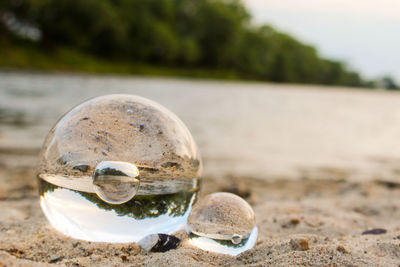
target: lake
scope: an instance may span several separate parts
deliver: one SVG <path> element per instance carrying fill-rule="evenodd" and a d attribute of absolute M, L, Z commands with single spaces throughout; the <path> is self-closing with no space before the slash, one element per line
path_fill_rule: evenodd
<path fill-rule="evenodd" d="M 337 174 L 361 178 L 387 177 L 396 178 L 400 172 L 400 94 L 391 92 L 362 90 L 316 86 L 282 85 L 264 83 L 211 81 L 182 79 L 77 75 L 65 74 L 37 74 L 2 72 L 0 76 L 0 150 L 7 151 L 18 149 L 38 150 L 48 132 L 60 116 L 79 103 L 96 96 L 115 93 L 126 93 L 138 95 L 157 101 L 178 115 L 189 128 L 197 143 L 204 160 L 204 170 L 206 175 L 217 176 L 225 175 L 248 176 L 260 178 L 289 177 L 303 178 L 308 175 Z"/>

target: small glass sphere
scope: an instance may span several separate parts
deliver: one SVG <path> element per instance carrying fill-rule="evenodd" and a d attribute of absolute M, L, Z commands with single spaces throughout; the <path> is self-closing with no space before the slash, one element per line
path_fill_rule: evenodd
<path fill-rule="evenodd" d="M 72 237 L 91 241 L 126 242 L 135 242 L 150 234 L 170 234 L 184 228 L 186 221 L 199 189 L 199 181 L 201 173 L 201 160 L 195 142 L 183 122 L 167 109 L 152 101 L 141 97 L 130 95 L 108 95 L 89 100 L 74 108 L 62 117 L 49 133 L 44 143 L 40 156 L 38 172 L 41 206 L 49 222 L 58 230 Z"/>
<path fill-rule="evenodd" d="M 134 164 L 124 162 L 112 161 L 104 161 L 98 164 L 94 172 L 93 181 L 94 189 L 98 197 L 104 201 L 111 204 L 121 204 L 126 202 L 132 199 L 135 195 L 137 191 L 139 184 L 139 179 L 137 179 L 139 172 L 137 168 Z"/>
<path fill-rule="evenodd" d="M 199 201 L 193 209 L 188 218 L 187 231 L 190 236 L 190 243 L 204 250 L 233 255 L 236 255 L 253 247 L 257 237 L 258 231 L 255 218 L 254 213 L 250 205 L 244 200 L 238 196 L 230 193 L 224 193 L 221 192 L 208 195 Z"/>

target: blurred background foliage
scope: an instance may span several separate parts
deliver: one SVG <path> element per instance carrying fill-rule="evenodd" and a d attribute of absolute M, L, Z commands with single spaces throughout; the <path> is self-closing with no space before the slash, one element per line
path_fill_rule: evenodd
<path fill-rule="evenodd" d="M 18 67 L 75 69 L 79 71 L 91 71 L 139 73 L 144 74 L 148 72 L 195 76 L 211 76 L 216 73 L 225 78 L 253 79 L 277 82 L 304 83 L 366 87 L 374 87 L 374 82 L 363 80 L 358 73 L 351 70 L 342 62 L 321 58 L 314 47 L 302 43 L 290 36 L 265 25 L 258 26 L 251 23 L 251 17 L 242 3 L 238 0 L 1 0 L 0 5 L 0 48 L 2 48 L 0 63 L 3 67 Z M 160 67 L 158 72 L 148 66 Z M 395 84 L 390 85 L 397 88 Z"/>

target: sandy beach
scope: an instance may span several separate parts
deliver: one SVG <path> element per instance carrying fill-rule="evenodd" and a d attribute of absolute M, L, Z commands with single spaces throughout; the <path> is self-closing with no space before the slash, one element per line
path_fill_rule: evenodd
<path fill-rule="evenodd" d="M 325 177 L 309 177 L 303 174 L 299 179 L 279 179 L 266 181 L 249 177 L 225 177 L 218 179 L 205 176 L 202 195 L 215 191 L 230 191 L 245 197 L 254 208 L 260 233 L 258 240 L 254 248 L 236 257 L 227 256 L 199 250 L 185 243 L 186 233 L 177 233 L 184 240 L 177 249 L 162 253 L 146 252 L 135 244 L 112 244 L 88 242 L 72 239 L 57 232 L 49 226 L 40 208 L 34 171 L 37 151 L 1 151 L 0 192 L 0 266 L 46 266 L 51 264 L 73 266 L 164 266 L 287 266 L 291 265 L 318 266 L 398 266 L 400 252 L 400 205 L 397 200 L 400 196 L 400 184 L 377 179 L 366 182 L 353 182 L 347 179 L 346 174 L 336 170 L 325 171 Z M 379 235 L 361 233 L 376 228 L 384 228 L 387 232 Z"/>
<path fill-rule="evenodd" d="M 215 191 L 229 191 L 243 196 L 254 208 L 260 233 L 258 240 L 254 248 L 235 257 L 228 256 L 202 251 L 187 244 L 185 232 L 177 233 L 184 240 L 177 249 L 162 253 L 146 252 L 135 244 L 114 244 L 87 242 L 70 238 L 52 229 L 48 224 L 40 208 L 34 171 L 37 151 L 1 151 L 0 192 L 0 266 L 44 266 L 51 265 L 84 266 L 118 266 L 122 265 L 143 266 L 287 266 L 291 265 L 316 266 L 398 266 L 400 252 L 400 205 L 397 200 L 400 196 L 400 184 L 377 179 L 365 182 L 351 182 L 343 171 L 327 170 L 318 177 L 303 175 L 297 179 L 271 179 L 267 181 L 249 177 L 204 177 L 202 195 Z M 362 232 L 382 227 L 385 231 L 374 230 L 370 235 Z"/>
<path fill-rule="evenodd" d="M 41 142 L 50 125 L 55 122 L 53 117 L 35 121 L 27 119 L 17 126 L 3 117 L 0 141 L 0 266 L 50 266 L 55 265 L 78 266 L 300 266 L 400 266 L 400 170 L 397 166 L 400 152 L 395 142 L 399 128 L 396 124 L 396 108 L 400 95 L 381 92 L 369 92 L 337 90 L 325 91 L 316 88 L 306 89 L 302 87 L 297 89 L 280 87 L 278 91 L 273 90 L 274 85 L 265 85 L 265 92 L 260 90 L 264 85 L 248 84 L 250 92 L 268 94 L 267 102 L 271 105 L 277 101 L 286 105 L 285 113 L 279 109 L 272 117 L 262 117 L 271 128 L 272 140 L 268 140 L 268 133 L 257 133 L 252 136 L 248 126 L 242 129 L 233 122 L 224 128 L 218 128 L 221 121 L 231 119 L 222 110 L 215 122 L 205 115 L 196 121 L 197 107 L 189 100 L 181 106 L 168 106 L 168 99 L 174 98 L 164 92 L 166 106 L 182 117 L 192 131 L 203 155 L 205 165 L 201 196 L 218 191 L 232 192 L 246 199 L 254 209 L 259 230 L 259 236 L 254 248 L 235 257 L 203 251 L 188 244 L 186 232 L 176 233 L 182 241 L 178 248 L 164 253 L 146 252 L 134 243 L 121 244 L 88 242 L 67 237 L 51 228 L 40 209 L 35 172 Z M 66 78 L 60 77 L 54 81 L 50 76 L 44 83 L 37 82 L 42 76 L 33 76 L 34 83 L 17 83 L 15 77 L 3 79 L 0 89 L 13 88 L 22 94 L 27 86 L 34 88 L 25 101 L 36 107 L 44 102 L 37 102 L 38 97 L 33 95 L 35 88 L 57 85 L 62 88 L 71 82 Z M 321 115 L 306 116 L 314 113 L 310 103 L 316 103 L 317 110 L 333 101 L 337 105 L 341 104 L 349 108 Z M 205 82 L 197 84 L 205 98 L 212 89 L 222 84 Z M 13 105 L 35 118 L 35 112 L 22 102 Z M 91 78 L 73 78 L 90 85 L 94 89 L 100 82 Z M 215 141 L 215 136 L 221 136 L 224 129 L 235 133 L 220 142 Z M 190 82 L 172 81 L 169 87 L 183 88 Z M 243 104 L 238 103 L 239 108 L 234 117 L 246 115 Z M 232 94 L 240 98 L 243 91 L 234 91 L 244 84 L 236 84 Z M 295 101 L 300 95 L 306 99 L 316 98 L 305 102 Z M 138 82 L 149 87 L 158 81 Z M 258 110 L 254 107 L 251 120 L 255 121 Z M 237 144 L 237 150 L 227 150 L 229 144 Z M 51 116 L 58 116 L 49 102 Z M 184 114 L 190 105 L 195 110 L 191 113 Z M 146 93 L 161 96 L 158 91 Z M 324 128 L 325 119 L 332 121 Z M 90 88 L 85 97 L 93 95 Z M 250 140 L 246 151 L 246 137 Z M 303 124 L 299 121 L 300 117 L 305 117 Z M 328 133 L 332 133 L 326 139 L 322 136 Z M 113 85 L 112 81 L 106 80 L 107 85 Z M 265 148 L 257 151 L 258 144 Z M 300 145 L 296 140 L 306 140 Z M 365 114 L 370 108 L 376 106 L 373 110 Z M 71 101 L 64 106 L 71 107 Z M 353 122 L 360 122 L 352 128 Z M 228 105 L 225 110 L 233 110 Z M 12 110 L 11 115 L 18 113 Z M 236 140 L 244 140 L 242 144 Z"/>

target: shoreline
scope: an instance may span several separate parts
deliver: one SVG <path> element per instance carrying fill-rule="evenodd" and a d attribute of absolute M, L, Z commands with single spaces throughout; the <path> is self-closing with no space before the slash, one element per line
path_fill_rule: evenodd
<path fill-rule="evenodd" d="M 315 84 L 292 83 L 268 81 L 266 80 L 239 78 L 229 78 L 208 76 L 172 75 L 151 75 L 147 75 L 142 73 L 92 72 L 56 69 L 21 68 L 15 67 L 5 67 L 0 65 L 0 74 L 22 75 L 43 76 L 54 76 L 65 77 L 88 78 L 119 79 L 136 80 L 147 79 L 154 80 L 167 80 L 183 82 L 210 83 L 253 85 L 258 86 L 260 91 L 264 89 L 260 87 L 265 87 L 268 90 L 275 86 L 278 90 L 281 88 L 290 88 L 295 91 L 304 90 L 321 90 L 322 87 L 331 91 L 360 92 L 385 93 L 394 94 L 398 94 L 399 90 L 390 90 L 382 88 L 356 87 L 337 85 Z"/>

